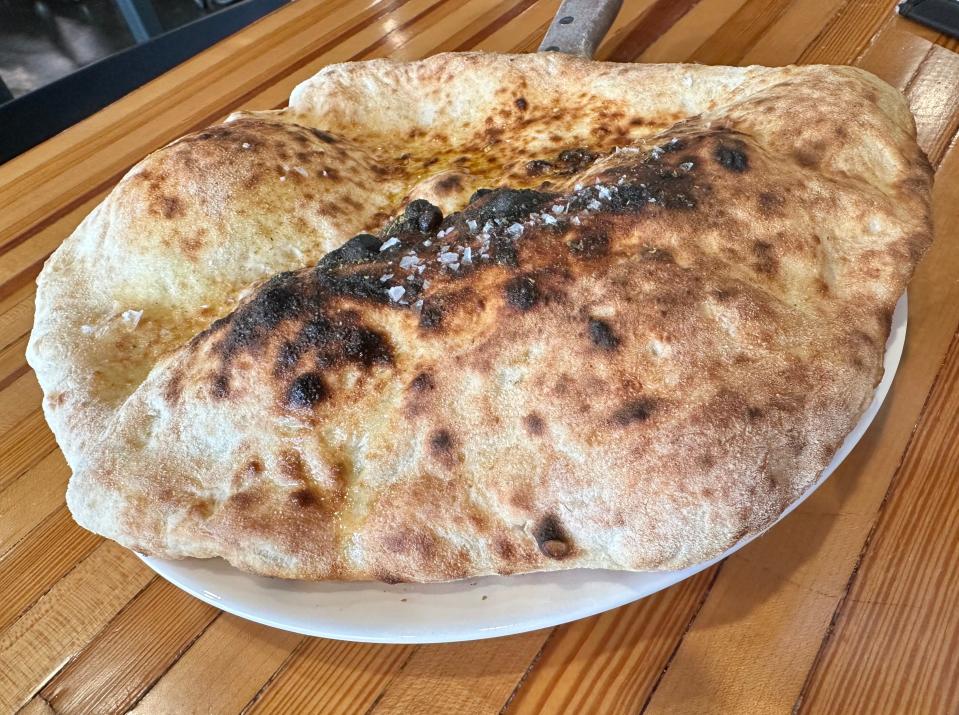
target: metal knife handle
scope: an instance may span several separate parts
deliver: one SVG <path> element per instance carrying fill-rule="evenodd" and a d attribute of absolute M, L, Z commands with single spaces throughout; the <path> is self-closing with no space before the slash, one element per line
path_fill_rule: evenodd
<path fill-rule="evenodd" d="M 540 46 L 539 51 L 554 51 L 591 58 L 612 24 L 622 5 L 622 0 L 563 0 L 561 5 Z"/>

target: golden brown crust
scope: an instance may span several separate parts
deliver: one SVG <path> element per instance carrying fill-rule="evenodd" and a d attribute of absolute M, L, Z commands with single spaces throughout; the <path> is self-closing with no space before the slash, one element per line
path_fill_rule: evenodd
<path fill-rule="evenodd" d="M 816 478 L 872 397 L 894 304 L 929 242 L 929 171 L 901 96 L 872 76 L 850 68 L 724 68 L 596 63 L 550 54 L 525 56 L 441 55 L 419 63 L 370 62 L 330 67 L 296 89 L 287 111 L 246 115 L 177 142 L 142 161 L 52 258 L 39 280 L 37 325 L 28 351 L 45 391 L 45 409 L 74 471 L 67 500 L 79 523 L 143 552 L 166 556 L 222 556 L 247 571 L 287 577 L 435 581 L 485 574 L 579 567 L 662 569 L 695 564 L 767 525 Z"/>

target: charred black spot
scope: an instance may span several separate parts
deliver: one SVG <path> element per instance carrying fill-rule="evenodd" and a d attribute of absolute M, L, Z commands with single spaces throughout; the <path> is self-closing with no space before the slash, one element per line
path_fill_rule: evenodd
<path fill-rule="evenodd" d="M 433 328 L 437 327 L 442 323 L 443 317 L 443 306 L 437 301 L 431 301 L 427 300 L 423 304 L 420 315 L 419 326 L 425 328 Z"/>
<path fill-rule="evenodd" d="M 340 247 L 325 255 L 317 265 L 318 269 L 328 271 L 346 265 L 368 262 L 377 257 L 382 241 L 375 236 L 368 234 L 360 234 L 350 239 Z"/>
<path fill-rule="evenodd" d="M 227 319 L 228 328 L 226 337 L 220 345 L 224 357 L 229 357 L 242 349 L 250 347 L 258 343 L 279 324 L 285 320 L 295 317 L 303 308 L 302 299 L 297 290 L 292 272 L 278 274 L 270 279 L 252 299 Z M 218 322 L 211 325 L 211 329 L 218 327 Z"/>
<path fill-rule="evenodd" d="M 598 230 L 585 230 L 568 242 L 569 249 L 577 258 L 590 259 L 600 257 L 606 255 L 609 249 L 609 237 L 605 232 Z"/>
<path fill-rule="evenodd" d="M 507 236 L 501 235 L 494 236 L 491 244 L 492 248 L 493 259 L 496 264 L 511 267 L 518 267 L 518 254 L 515 242 Z"/>
<path fill-rule="evenodd" d="M 551 162 L 544 160 L 531 160 L 525 166 L 525 170 L 528 176 L 538 176 L 551 170 L 553 166 Z"/>
<path fill-rule="evenodd" d="M 275 375 L 282 375 L 286 374 L 296 367 L 303 350 L 302 343 L 288 341 L 281 346 L 278 352 L 274 369 Z"/>
<path fill-rule="evenodd" d="M 602 320 L 593 318 L 589 320 L 588 324 L 589 336 L 594 345 L 605 350 L 613 350 L 619 346 L 619 340 L 612 328 L 609 324 Z"/>
<path fill-rule="evenodd" d="M 600 155 L 585 148 L 574 148 L 560 152 L 557 158 L 559 163 L 563 165 L 560 173 L 565 174 L 571 174 L 580 172 L 595 161 Z"/>
<path fill-rule="evenodd" d="M 763 410 L 757 407 L 748 407 L 747 412 L 747 416 L 750 421 L 754 422 L 760 419 L 763 415 Z"/>
<path fill-rule="evenodd" d="M 545 427 L 544 420 L 538 415 L 534 413 L 530 413 L 523 419 L 527 430 L 532 436 L 539 436 L 543 434 Z"/>
<path fill-rule="evenodd" d="M 480 188 L 475 191 L 470 197 L 468 203 L 472 203 L 481 198 L 487 195 L 493 191 L 487 188 Z"/>
<path fill-rule="evenodd" d="M 436 455 L 445 456 L 451 455 L 454 443 L 453 437 L 449 431 L 445 429 L 439 429 L 432 434 L 429 439 L 430 450 Z"/>
<path fill-rule="evenodd" d="M 538 292 L 535 283 L 532 278 L 525 276 L 517 276 L 505 283 L 504 290 L 504 294 L 507 304 L 520 311 L 528 311 L 535 305 L 538 299 Z"/>
<path fill-rule="evenodd" d="M 521 111 L 525 111 L 528 107 L 527 100 L 523 97 L 519 97 L 514 102 L 516 107 Z"/>
<path fill-rule="evenodd" d="M 337 142 L 336 138 L 327 132 L 314 128 L 309 128 L 309 131 L 321 141 L 328 144 L 334 144 Z"/>
<path fill-rule="evenodd" d="M 528 217 L 531 212 L 538 209 L 547 201 L 551 200 L 554 195 L 541 192 L 530 189 L 519 189 L 502 188 L 490 191 L 479 198 L 483 199 L 467 209 L 471 218 L 475 218 L 480 224 L 484 224 L 487 220 L 500 219 L 504 221 L 513 221 Z"/>
<path fill-rule="evenodd" d="M 325 272 L 318 272 L 318 282 L 332 293 L 340 295 L 380 302 L 388 301 L 385 284 L 379 280 L 379 277 L 367 274 L 355 273 L 339 275 Z"/>
<path fill-rule="evenodd" d="M 304 325 L 296 339 L 302 350 L 308 347 L 315 348 L 317 352 L 316 363 L 319 368 L 329 368 L 343 361 L 359 364 L 368 368 L 378 364 L 388 364 L 392 362 L 392 350 L 386 338 L 374 330 L 356 323 L 354 318 L 349 314 L 333 319 L 321 315 L 317 316 Z"/>
<path fill-rule="evenodd" d="M 227 376 L 223 374 L 216 374 L 213 378 L 211 385 L 211 395 L 216 399 L 222 399 L 227 397 L 230 391 L 229 380 Z"/>
<path fill-rule="evenodd" d="M 561 559 L 570 555 L 573 549 L 572 540 L 559 520 L 554 514 L 548 514 L 543 516 L 533 529 L 533 535 L 541 552 L 549 558 Z"/>
<path fill-rule="evenodd" d="M 742 150 L 727 145 L 719 144 L 715 151 L 715 157 L 718 163 L 726 169 L 734 172 L 741 173 L 747 171 L 749 167 L 748 157 Z"/>
<path fill-rule="evenodd" d="M 684 140 L 675 138 L 660 147 L 661 151 L 668 153 L 677 152 L 685 149 L 687 145 Z"/>
<path fill-rule="evenodd" d="M 287 391 L 286 400 L 287 405 L 294 408 L 308 408 L 312 407 L 327 397 L 328 392 L 321 375 L 316 372 L 309 372 L 301 375 L 294 380 Z"/>
<path fill-rule="evenodd" d="M 648 420 L 655 408 L 655 402 L 650 399 L 644 398 L 629 402 L 614 412 L 612 418 L 615 423 L 620 426 L 626 426 L 635 422 L 644 422 Z"/>
<path fill-rule="evenodd" d="M 421 372 L 414 378 L 410 384 L 410 387 L 413 391 L 422 393 L 435 389 L 435 383 L 431 374 L 427 372 Z"/>
<path fill-rule="evenodd" d="M 428 232 L 437 229 L 441 223 L 443 218 L 442 213 L 439 208 L 424 199 L 416 199 L 408 204 L 404 212 L 404 220 L 411 230 L 417 230 L 423 232 Z"/>

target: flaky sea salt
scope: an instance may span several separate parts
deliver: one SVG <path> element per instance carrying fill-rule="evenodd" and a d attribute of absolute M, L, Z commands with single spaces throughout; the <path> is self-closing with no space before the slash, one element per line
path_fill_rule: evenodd
<path fill-rule="evenodd" d="M 131 330 L 136 328 L 143 314 L 143 310 L 136 310 L 131 309 L 124 311 L 121 315 L 121 319 Z"/>
<path fill-rule="evenodd" d="M 401 242 L 397 237 L 391 237 L 381 245 L 379 249 L 380 251 L 384 251 Z"/>
<path fill-rule="evenodd" d="M 399 286 L 394 286 L 387 291 L 389 297 L 391 301 L 398 302 L 402 298 L 406 291 L 405 287 Z"/>

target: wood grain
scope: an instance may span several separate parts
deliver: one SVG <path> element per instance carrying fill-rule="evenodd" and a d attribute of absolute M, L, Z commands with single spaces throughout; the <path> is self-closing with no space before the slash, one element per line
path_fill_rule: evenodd
<path fill-rule="evenodd" d="M 417 647 L 343 643 L 280 633 L 218 612 L 155 578 L 133 555 L 76 527 L 62 502 L 67 469 L 39 410 L 40 391 L 22 356 L 32 316 L 33 281 L 46 258 L 136 160 L 167 141 L 242 109 L 281 107 L 294 86 L 331 62 L 382 56 L 413 58 L 447 50 L 534 50 L 560 0 L 299 0 L 204 52 L 0 169 L 0 416 L 0 710 L 53 711 L 258 712 L 788 712 L 796 703 L 803 712 L 953 712 L 957 711 L 956 575 L 957 415 L 959 296 L 959 148 L 959 67 L 954 40 L 892 15 L 893 0 L 628 0 L 598 55 L 620 61 L 823 62 L 856 63 L 904 90 L 917 119 L 920 142 L 938 167 L 935 200 L 938 238 L 910 289 L 910 333 L 897 381 L 874 427 L 830 481 L 776 529 L 709 572 L 622 609 L 554 629 L 486 642 Z"/>
<path fill-rule="evenodd" d="M 465 715 L 498 711 L 508 698 L 542 648 L 549 635 L 549 631 L 536 631 L 508 637 L 471 642 L 424 646 L 417 649 L 400 672 L 388 685 L 370 711 L 377 715 L 426 712 L 432 709 L 446 713 L 461 713 Z"/>
<path fill-rule="evenodd" d="M 959 544 L 959 428 L 959 339 L 957 335 L 933 392 L 869 546 L 869 556 L 856 574 L 853 586 L 845 600 L 801 703 L 801 712 L 938 713 L 959 713 L 959 561 L 955 558 Z"/>
<path fill-rule="evenodd" d="M 132 710 L 137 713 L 172 713 L 238 712 L 249 702 L 304 637 L 252 623 L 224 612 L 200 637 Z"/>
<path fill-rule="evenodd" d="M 595 712 L 608 713 L 635 713 L 641 710 L 659 679 L 677 644 L 677 637 L 694 618 L 718 572 L 718 567 L 714 567 L 674 587 L 632 604 L 594 617 L 558 627 L 547 643 L 536 664 L 517 690 L 508 706 L 509 713 Z"/>
<path fill-rule="evenodd" d="M 123 712 L 140 699 L 144 694 L 194 642 L 217 617 L 218 610 L 201 602 L 156 576 L 62 671 L 44 687 L 40 694 L 57 712 Z"/>
<path fill-rule="evenodd" d="M 366 713 L 387 686 L 406 663 L 417 647 L 409 645 L 380 645 L 361 643 L 347 643 L 322 639 L 306 639 L 297 649 L 258 694 L 246 712 L 250 714 L 305 712 L 320 712 L 332 714 L 351 713 Z"/>
<path fill-rule="evenodd" d="M 0 711 L 15 710 L 25 703 L 38 687 L 58 670 L 86 643 L 138 592 L 149 582 L 152 574 L 131 552 L 110 542 L 104 542 L 9 627 L 0 632 Z"/>

